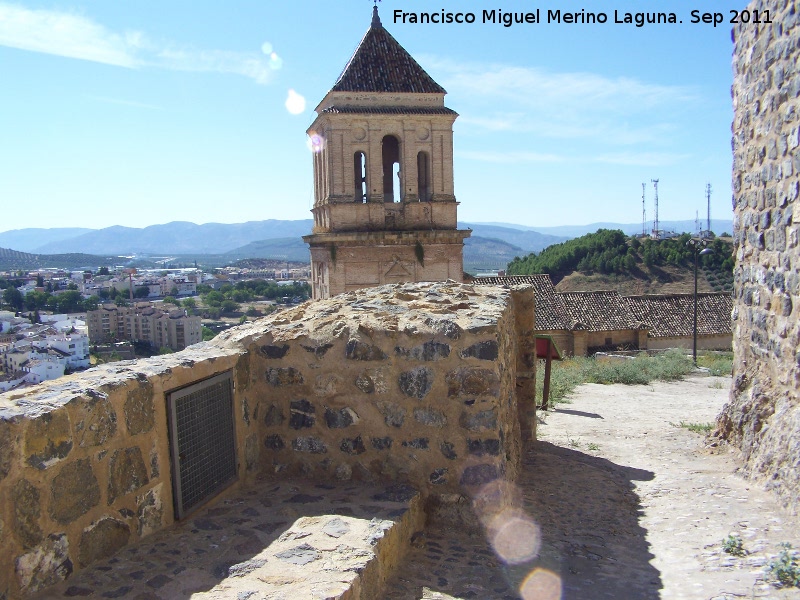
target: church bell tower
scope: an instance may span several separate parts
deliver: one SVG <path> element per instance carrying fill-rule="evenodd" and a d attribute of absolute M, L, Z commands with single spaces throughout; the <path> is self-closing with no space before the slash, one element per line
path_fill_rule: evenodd
<path fill-rule="evenodd" d="M 310 245 L 313 297 L 318 300 L 351 290 L 389 283 L 447 280 L 463 281 L 463 240 L 471 234 L 470 230 L 458 230 L 453 178 L 453 125 L 458 113 L 444 106 L 445 90 L 433 80 L 381 24 L 376 5 L 373 9 L 372 23 L 336 82 L 317 107 L 317 117 L 307 131 L 314 156 L 314 233 L 302 238 Z"/>

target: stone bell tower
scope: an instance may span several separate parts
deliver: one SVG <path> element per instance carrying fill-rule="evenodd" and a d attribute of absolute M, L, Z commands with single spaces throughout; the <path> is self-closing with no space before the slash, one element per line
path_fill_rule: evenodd
<path fill-rule="evenodd" d="M 351 290 L 391 283 L 447 280 L 463 281 L 463 240 L 471 234 L 470 230 L 458 230 L 453 177 L 453 125 L 458 113 L 444 106 L 445 90 L 433 80 L 381 24 L 376 5 L 373 10 L 372 23 L 338 80 L 316 108 L 317 116 L 307 132 L 314 152 L 314 227 L 312 235 L 302 237 L 310 245 L 313 297 L 318 300 Z"/>

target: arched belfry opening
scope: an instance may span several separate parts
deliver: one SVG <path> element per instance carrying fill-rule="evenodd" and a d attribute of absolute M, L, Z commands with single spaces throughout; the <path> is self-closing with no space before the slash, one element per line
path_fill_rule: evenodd
<path fill-rule="evenodd" d="M 363 203 L 367 202 L 367 169 L 366 154 L 362 151 L 357 151 L 354 155 L 354 195 L 354 201 Z"/>
<path fill-rule="evenodd" d="M 417 156 L 417 169 L 418 197 L 419 201 L 424 202 L 431 200 L 431 184 L 430 161 L 428 153 L 424 151 L 420 151 Z"/>
<path fill-rule="evenodd" d="M 400 202 L 402 198 L 400 182 L 401 173 L 400 156 L 400 141 L 393 135 L 385 135 L 382 140 L 383 188 L 384 202 Z"/>
<path fill-rule="evenodd" d="M 463 246 L 471 231 L 458 229 L 456 200 L 453 177 L 453 125 L 459 114 L 444 105 L 446 90 L 435 81 L 381 24 L 376 4 L 370 26 L 336 82 L 315 109 L 317 116 L 306 132 L 312 140 L 324 140 L 324 144 L 314 144 L 314 230 L 302 239 L 310 245 L 313 297 L 318 300 L 361 288 L 404 282 L 463 280 Z"/>

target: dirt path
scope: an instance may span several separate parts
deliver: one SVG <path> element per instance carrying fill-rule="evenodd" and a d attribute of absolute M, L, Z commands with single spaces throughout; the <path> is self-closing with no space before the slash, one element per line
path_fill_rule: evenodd
<path fill-rule="evenodd" d="M 523 474 L 517 483 L 525 517 L 541 531 L 541 545 L 536 560 L 505 568 L 484 539 L 452 529 L 431 529 L 392 584 L 391 600 L 468 598 L 582 599 L 678 599 L 731 600 L 741 598 L 800 598 L 800 589 L 778 589 L 766 581 L 767 567 L 785 541 L 800 548 L 800 522 L 781 509 L 770 494 L 735 474 L 737 464 L 731 454 L 704 447 L 704 437 L 679 424 L 712 422 L 726 400 L 729 378 L 691 377 L 684 381 L 640 386 L 581 385 L 571 402 L 543 415 L 537 444 L 526 454 Z M 722 540 L 732 533 L 740 535 L 748 555 L 738 558 L 724 552 Z M 510 528 L 529 533 L 524 523 L 518 521 Z M 532 536 L 520 533 L 519 544 Z"/>

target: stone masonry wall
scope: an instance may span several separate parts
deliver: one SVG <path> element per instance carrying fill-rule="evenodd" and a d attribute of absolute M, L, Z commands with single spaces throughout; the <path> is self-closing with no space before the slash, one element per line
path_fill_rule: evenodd
<path fill-rule="evenodd" d="M 515 478 L 523 440 L 535 436 L 534 363 L 532 359 L 533 297 L 530 288 L 510 290 L 450 283 L 387 285 L 303 305 L 225 332 L 213 340 L 172 355 L 108 365 L 0 397 L 0 598 L 21 597 L 67 578 L 74 571 L 174 522 L 166 401 L 166 393 L 223 372 L 233 371 L 238 481 L 232 489 L 265 471 L 276 478 L 298 474 L 321 480 L 364 480 L 409 483 L 441 502 L 453 502 L 496 478 Z"/>
<path fill-rule="evenodd" d="M 750 3 L 748 10 L 758 10 L 763 21 L 768 10 L 772 25 L 741 24 L 734 27 L 733 142 L 734 237 L 736 250 L 734 320 L 734 382 L 730 401 L 718 419 L 716 434 L 740 447 L 747 473 L 775 488 L 786 504 L 795 511 L 800 509 L 800 379 L 800 277 L 799 270 L 800 211 L 797 206 L 800 193 L 800 49 L 800 30 L 795 2 L 769 0 Z"/>

